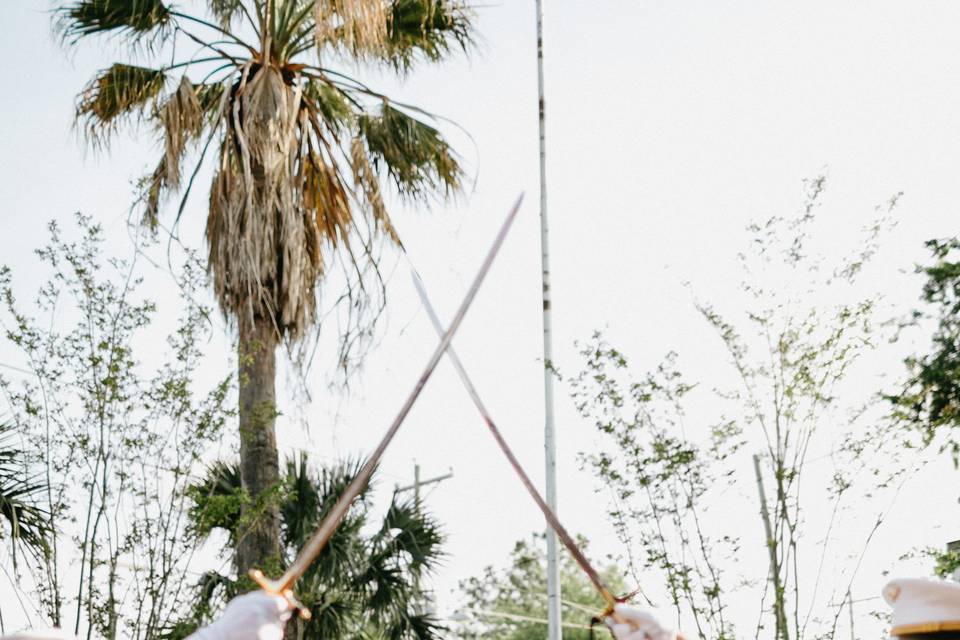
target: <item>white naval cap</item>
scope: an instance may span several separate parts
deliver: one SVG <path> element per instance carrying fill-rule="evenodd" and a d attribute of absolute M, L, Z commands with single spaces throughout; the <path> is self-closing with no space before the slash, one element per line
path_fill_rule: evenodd
<path fill-rule="evenodd" d="M 893 580 L 886 585 L 882 592 L 884 598 L 894 611 L 890 635 L 895 636 L 936 633 L 946 631 L 960 631 L 960 584 L 942 580 L 915 578 L 903 578 Z"/>
<path fill-rule="evenodd" d="M 53 628 L 42 630 L 31 630 L 19 632 L 13 634 L 0 637 L 0 640 L 77 640 L 77 635 L 62 629 Z"/>

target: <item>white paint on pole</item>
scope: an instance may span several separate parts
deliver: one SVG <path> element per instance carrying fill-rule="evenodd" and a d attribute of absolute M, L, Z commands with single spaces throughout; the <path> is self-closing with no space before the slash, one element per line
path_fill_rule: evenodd
<path fill-rule="evenodd" d="M 552 337 L 547 204 L 545 122 L 543 0 L 536 0 L 538 92 L 539 133 L 540 203 L 542 282 L 544 382 L 545 416 L 544 433 L 545 463 L 545 501 L 553 512 L 557 514 L 556 467 L 556 447 L 554 421 L 553 389 Z M 549 525 L 546 530 L 547 560 L 548 640 L 561 640 L 562 629 L 557 534 Z"/>

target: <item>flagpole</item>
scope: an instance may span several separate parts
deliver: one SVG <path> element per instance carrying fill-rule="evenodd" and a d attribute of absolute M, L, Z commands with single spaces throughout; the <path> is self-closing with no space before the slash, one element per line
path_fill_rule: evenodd
<path fill-rule="evenodd" d="M 545 482 L 546 502 L 552 512 L 557 514 L 556 469 L 556 450 L 553 397 L 552 331 L 551 312 L 546 173 L 546 149 L 543 44 L 543 0 L 536 0 L 538 94 L 540 193 L 543 339 L 544 389 L 545 410 L 544 416 Z M 562 628 L 561 624 L 560 593 L 557 535 L 553 528 L 548 526 L 546 530 L 547 564 L 548 631 L 547 640 L 561 640 Z"/>

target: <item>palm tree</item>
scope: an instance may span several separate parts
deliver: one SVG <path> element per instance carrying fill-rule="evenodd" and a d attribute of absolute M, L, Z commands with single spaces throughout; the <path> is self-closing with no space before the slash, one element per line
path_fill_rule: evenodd
<path fill-rule="evenodd" d="M 239 398 L 240 475 L 251 499 L 244 507 L 249 528 L 237 540 L 238 568 L 271 567 L 280 554 L 278 505 L 271 497 L 280 480 L 275 431 L 275 350 L 281 345 L 303 358 L 304 339 L 318 320 L 318 287 L 332 271 L 346 285 L 343 293 L 330 299 L 342 301 L 346 325 L 340 327 L 339 367 L 349 368 L 352 352 L 382 309 L 383 282 L 377 269 L 378 246 L 400 243 L 386 208 L 383 187 L 390 184 L 402 200 L 424 202 L 434 196 L 450 197 L 461 188 L 463 173 L 456 155 L 422 110 L 396 102 L 336 67 L 381 66 L 402 76 L 421 61 L 438 61 L 471 44 L 471 14 L 456 0 L 197 0 L 184 9 L 160 0 L 75 0 L 58 7 L 57 26 L 68 44 L 100 35 L 129 45 L 131 62 L 118 62 L 98 73 L 77 98 L 76 121 L 94 149 L 107 149 L 114 133 L 123 126 L 148 125 L 162 148 L 155 170 L 141 181 L 144 221 L 155 228 L 166 195 L 180 193 L 175 229 L 205 159 L 211 155 L 213 169 L 206 228 L 208 265 L 219 307 L 237 329 Z"/>
<path fill-rule="evenodd" d="M 371 491 L 369 487 L 354 505 L 308 573 L 297 583 L 298 597 L 311 611 L 312 617 L 289 636 L 305 639 L 360 637 L 375 639 L 434 639 L 440 629 L 435 620 L 425 609 L 426 601 L 420 587 L 421 578 L 435 567 L 441 556 L 442 535 L 432 517 L 420 514 L 412 501 L 402 501 L 394 494 L 386 513 L 375 529 L 371 507 Z M 304 455 L 287 462 L 280 503 L 284 559 L 292 559 L 358 471 L 359 464 L 349 462 L 313 470 Z M 243 528 L 240 506 L 245 498 L 237 465 L 219 462 L 209 468 L 204 478 L 189 489 L 194 505 L 191 511 L 192 533 L 203 540 L 216 530 L 228 532 L 228 551 Z M 215 608 L 238 591 L 236 581 L 212 571 L 199 580 L 193 611 L 183 620 L 171 624 L 168 638 L 183 638 L 212 616 Z"/>

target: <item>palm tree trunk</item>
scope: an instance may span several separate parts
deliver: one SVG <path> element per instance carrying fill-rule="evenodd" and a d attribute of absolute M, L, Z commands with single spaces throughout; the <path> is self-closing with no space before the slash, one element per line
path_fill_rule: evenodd
<path fill-rule="evenodd" d="M 241 320 L 239 330 L 238 356 L 239 388 L 240 465 L 242 485 L 251 499 L 242 506 L 242 529 L 239 533 L 236 554 L 238 576 L 244 577 L 250 568 L 259 568 L 271 573 L 280 567 L 280 523 L 277 490 L 279 483 L 279 463 L 275 429 L 276 409 L 275 386 L 275 353 L 277 345 L 276 330 L 270 322 L 261 320 L 251 322 Z"/>

